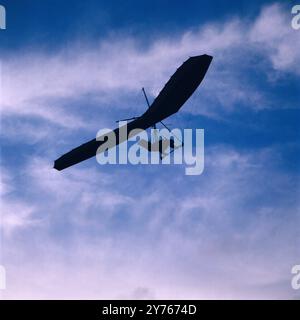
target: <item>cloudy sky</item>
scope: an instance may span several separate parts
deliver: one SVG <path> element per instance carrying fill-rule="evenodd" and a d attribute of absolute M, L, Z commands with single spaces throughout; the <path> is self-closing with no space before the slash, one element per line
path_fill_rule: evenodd
<path fill-rule="evenodd" d="M 1 264 L 6 267 L 8 288 L 0 293 L 2 298 L 51 299 L 165 298 L 198 299 L 262 298 L 298 299 L 300 293 L 291 288 L 291 267 L 300 263 L 299 160 L 300 32 L 291 28 L 291 9 L 295 1 L 193 1 L 113 1 L 1 0 L 7 11 L 7 30 L 0 31 L 1 83 Z M 101 166 L 93 159 L 61 172 L 52 169 L 53 160 L 72 148 L 95 137 L 98 130 L 105 127 L 113 128 L 116 120 L 141 114 L 147 108 L 140 88 L 145 87 L 152 100 L 179 65 L 190 56 L 206 53 L 215 57 L 203 83 L 178 114 L 167 120 L 175 128 L 205 128 L 205 170 L 201 176 L 185 176 L 183 166 L 135 166 L 131 165 Z"/>

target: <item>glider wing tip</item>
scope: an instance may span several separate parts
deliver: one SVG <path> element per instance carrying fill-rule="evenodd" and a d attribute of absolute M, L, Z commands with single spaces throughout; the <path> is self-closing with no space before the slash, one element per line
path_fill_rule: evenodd
<path fill-rule="evenodd" d="M 56 159 L 54 162 L 53 169 L 57 169 L 55 170 L 60 171 L 62 170 L 58 165 Z"/>

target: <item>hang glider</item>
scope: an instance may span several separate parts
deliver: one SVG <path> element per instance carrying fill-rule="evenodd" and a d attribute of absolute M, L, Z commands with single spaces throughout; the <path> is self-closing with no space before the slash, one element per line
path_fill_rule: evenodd
<path fill-rule="evenodd" d="M 151 105 L 150 104 L 145 92 L 143 88 L 148 107 L 147 111 L 139 117 L 134 117 L 126 120 L 134 120 L 127 124 L 128 136 L 132 130 L 137 129 L 145 130 L 151 127 L 156 128 L 156 124 L 160 123 L 168 129 L 162 121 L 168 117 L 178 112 L 183 105 L 195 91 L 202 81 L 209 67 L 213 57 L 208 55 L 201 55 L 197 56 L 191 57 L 182 64 L 171 77 L 159 94 L 155 99 Z M 83 144 L 63 155 L 54 162 L 54 168 L 60 171 L 71 166 L 95 156 L 98 149 L 104 141 L 94 139 L 84 144 Z M 117 128 L 112 131 L 115 135 L 117 145 L 123 142 L 119 135 L 122 128 Z"/>

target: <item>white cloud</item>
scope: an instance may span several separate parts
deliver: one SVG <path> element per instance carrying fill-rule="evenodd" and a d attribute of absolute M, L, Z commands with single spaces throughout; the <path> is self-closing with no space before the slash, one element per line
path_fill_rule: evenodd
<path fill-rule="evenodd" d="M 264 9 L 255 22 L 249 34 L 250 41 L 255 45 L 259 46 L 262 51 L 268 56 L 276 70 L 282 71 L 286 71 L 300 75 L 300 60 L 298 52 L 300 51 L 300 40 L 299 33 L 291 28 L 291 14 L 282 14 L 283 8 L 278 3 L 264 8 Z"/>
<path fill-rule="evenodd" d="M 0 177 L 1 179 L 0 188 L 1 192 L 0 193 L 1 197 L 0 202 L 0 231 L 6 236 L 12 236 L 12 233 L 21 229 L 34 226 L 39 222 L 34 216 L 35 209 L 34 206 L 30 205 L 23 201 L 18 198 L 18 196 L 11 196 L 16 187 L 14 185 L 13 179 L 9 173 L 1 168 L 1 173 Z"/>
<path fill-rule="evenodd" d="M 103 173 L 100 168 L 76 167 L 61 173 L 52 169 L 47 159 L 32 157 L 17 174 L 7 171 L 3 176 L 1 191 L 3 206 L 2 225 L 5 229 L 3 253 L 8 279 L 8 286 L 3 298 L 130 298 L 134 297 L 177 298 L 284 298 L 293 296 L 289 286 L 290 264 L 296 264 L 299 242 L 297 226 L 300 222 L 297 177 L 282 172 L 276 167 L 277 153 L 273 148 L 261 151 L 243 152 L 223 146 L 206 150 L 206 168 L 201 177 L 184 177 L 182 168 L 145 168 L 117 169 L 112 173 Z M 144 111 L 143 106 L 137 104 L 135 93 L 144 85 L 155 95 L 175 69 L 187 56 L 206 52 L 217 56 L 202 87 L 184 111 L 216 116 L 220 110 L 233 111 L 238 102 L 257 109 L 267 105 L 265 93 L 248 79 L 247 71 L 257 64 L 259 72 L 300 73 L 293 65 L 299 62 L 293 50 L 298 43 L 290 26 L 288 17 L 278 5 L 265 8 L 255 21 L 246 25 L 238 18 L 222 23 L 212 23 L 178 37 L 158 40 L 147 49 L 140 49 L 132 39 L 121 39 L 81 48 L 73 46 L 55 54 L 31 52 L 6 58 L 4 66 L 2 113 L 5 118 L 12 118 L 7 135 L 24 133 L 31 138 L 57 134 L 57 130 L 49 130 L 50 123 L 70 129 L 85 125 L 82 101 L 92 102 L 88 114 L 95 114 L 101 107 L 134 108 Z M 44 118 L 47 124 L 21 123 L 24 118 L 36 118 Z M 269 61 L 273 70 L 259 62 L 261 57 Z M 201 99 L 204 105 L 199 112 L 196 107 L 196 99 Z M 47 148 L 58 147 L 60 141 L 50 144 L 47 138 Z M 281 59 L 284 51 L 287 59 Z M 269 27 L 275 21 L 277 26 Z"/>
<path fill-rule="evenodd" d="M 6 171 L 1 168 L 0 175 L 0 195 L 1 197 L 10 192 L 12 187 L 11 184 L 11 179 L 9 175 Z"/>
<path fill-rule="evenodd" d="M 116 168 L 116 174 L 107 175 L 95 170 L 77 168 L 63 175 L 48 168 L 43 160 L 39 159 L 25 171 L 32 194 L 38 192 L 41 198 L 35 198 L 34 203 L 37 212 L 44 217 L 44 222 L 30 231 L 30 240 L 24 232 L 18 232 L 18 237 L 11 237 L 5 240 L 4 254 L 10 286 L 5 293 L 5 298 L 129 298 L 137 295 L 142 298 L 148 295 L 155 298 L 288 298 L 293 294 L 289 286 L 290 277 L 289 264 L 295 263 L 298 242 L 297 227 L 300 218 L 298 208 L 296 179 L 277 170 L 278 157 L 275 149 L 268 149 L 258 152 L 242 152 L 220 146 L 207 150 L 207 163 L 204 175 L 199 177 L 185 177 L 180 170 L 174 168 L 173 175 L 157 167 L 151 179 L 145 176 L 147 168 L 141 173 L 130 169 L 130 176 Z M 17 267 L 13 258 L 21 253 L 22 268 Z"/>
<path fill-rule="evenodd" d="M 15 202 L 10 201 L 6 202 L 2 202 L 1 205 L 0 229 L 6 236 L 12 236 L 12 233 L 20 230 L 21 229 L 34 226 L 40 222 L 38 220 L 34 219 L 33 214 L 35 210 L 33 207 L 21 202 Z"/>
<path fill-rule="evenodd" d="M 3 92 L 2 111 L 3 115 L 26 115 L 40 117 L 62 126 L 74 128 L 86 125 L 82 118 L 82 106 L 78 112 L 73 102 L 87 95 L 86 102 L 91 101 L 97 106 L 90 113 L 99 111 L 103 106 L 112 105 L 116 108 L 136 108 L 140 113 L 144 110 L 142 106 L 136 106 L 135 93 L 144 85 L 155 96 L 172 73 L 189 55 L 208 53 L 214 55 L 215 59 L 199 93 L 201 101 L 201 109 L 190 107 L 187 111 L 217 116 L 216 108 L 233 111 L 236 104 L 241 103 L 253 108 L 262 108 L 268 106 L 265 95 L 260 88 L 250 81 L 248 74 L 254 68 L 256 72 L 272 74 L 272 70 L 261 66 L 261 58 L 269 59 L 275 71 L 290 72 L 299 75 L 299 36 L 290 26 L 290 15 L 278 3 L 263 9 L 254 22 L 246 22 L 238 18 L 222 23 L 211 23 L 200 27 L 195 31 L 188 31 L 179 36 L 158 39 L 147 49 L 140 48 L 133 39 L 120 38 L 90 45 L 83 48 L 74 44 L 56 53 L 46 53 L 30 51 L 23 53 L 21 57 L 17 54 L 5 58 L 3 65 Z"/>

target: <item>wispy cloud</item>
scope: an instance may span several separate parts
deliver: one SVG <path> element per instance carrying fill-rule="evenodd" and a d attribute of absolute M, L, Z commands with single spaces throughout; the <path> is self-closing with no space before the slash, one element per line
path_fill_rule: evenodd
<path fill-rule="evenodd" d="M 157 40 L 148 48 L 141 48 L 135 40 L 125 37 L 88 45 L 83 48 L 75 44 L 55 53 L 48 53 L 28 51 L 19 56 L 18 54 L 5 58 L 3 66 L 3 92 L 2 111 L 3 115 L 27 115 L 44 118 L 53 123 L 70 128 L 75 128 L 83 125 L 82 110 L 85 106 L 75 107 L 75 101 L 84 97 L 95 105 L 90 112 L 96 112 L 109 105 L 115 108 L 136 108 L 143 111 L 133 92 L 138 92 L 142 86 L 148 87 L 152 95 L 156 95 L 173 71 L 190 55 L 208 53 L 215 56 L 215 60 L 199 95 L 202 101 L 201 109 L 190 106 L 186 111 L 212 115 L 216 114 L 215 108 L 231 111 L 238 103 L 253 108 L 263 108 L 269 105 L 265 93 L 250 80 L 251 75 L 258 71 L 269 75 L 275 72 L 287 72 L 299 75 L 299 58 L 297 54 L 300 43 L 298 35 L 290 26 L 290 15 L 278 3 L 263 9 L 255 21 L 247 21 L 237 18 L 220 23 L 212 23 L 200 26 L 198 30 L 185 32 L 181 35 Z M 261 59 L 268 59 L 273 69 L 262 66 Z"/>
<path fill-rule="evenodd" d="M 1 172 L 0 190 L 1 190 L 0 208 L 1 212 L 0 219 L 0 232 L 6 236 L 11 237 L 12 233 L 21 229 L 30 227 L 34 225 L 39 222 L 33 218 L 33 214 L 35 210 L 34 206 L 30 205 L 16 197 L 10 197 L 15 188 L 13 183 L 12 178 L 8 172 L 2 169 Z"/>
<path fill-rule="evenodd" d="M 270 60 L 275 70 L 294 73 L 300 75 L 300 59 L 297 53 L 300 49 L 300 41 L 299 34 L 292 29 L 290 21 L 292 17 L 282 14 L 282 8 L 278 3 L 265 8 L 253 25 L 249 33 L 249 38 L 252 44 L 258 46 L 264 55 L 265 54 Z"/>
<path fill-rule="evenodd" d="M 122 167 L 104 168 L 87 164 L 62 172 L 53 171 L 49 155 L 55 147 L 55 155 L 63 143 L 74 141 L 75 128 L 99 127 L 95 114 L 102 110 L 107 111 L 100 118 L 101 124 L 125 111 L 144 112 L 142 97 L 138 98 L 138 92 L 142 86 L 149 88 L 151 95 L 155 96 L 172 73 L 190 55 L 208 53 L 215 55 L 215 59 L 201 88 L 182 111 L 215 118 L 236 112 L 237 106 L 257 110 L 272 106 L 264 89 L 255 81 L 257 73 L 272 84 L 285 75 L 299 76 L 299 58 L 296 54 L 299 41 L 290 25 L 290 16 L 278 3 L 264 8 L 253 22 L 237 17 L 228 21 L 210 23 L 179 35 L 158 39 L 147 48 L 142 47 L 133 39 L 126 37 L 80 47 L 73 44 L 59 52 L 51 53 L 31 50 L 5 58 L 3 73 L 2 123 L 6 130 L 1 132 L 8 146 L 18 146 L 18 152 L 4 154 L 7 161 L 2 164 L 1 205 L 2 220 L 1 227 L 4 231 L 3 262 L 6 266 L 8 279 L 4 298 L 248 298 L 287 298 L 295 295 L 290 288 L 290 266 L 299 262 L 295 261 L 300 243 L 296 226 L 300 224 L 299 207 L 299 176 L 280 169 L 281 155 L 276 146 L 251 150 L 221 145 L 206 148 L 204 174 L 196 177 L 185 177 L 182 169 L 175 166 Z M 28 149 L 21 147 L 22 138 L 31 144 Z"/>
<path fill-rule="evenodd" d="M 259 152 L 242 152 L 221 146 L 207 150 L 205 176 L 190 181 L 175 171 L 165 179 L 161 168 L 157 168 L 155 176 L 150 179 L 141 176 L 138 172 L 130 171 L 130 184 L 125 182 L 126 170 L 115 175 L 105 176 L 100 171 L 76 170 L 63 176 L 54 174 L 43 165 L 42 159 L 37 159 L 39 165 L 28 167 L 26 180 L 31 189 L 27 196 L 38 191 L 42 195 L 47 191 L 47 196 L 35 201 L 36 213 L 43 213 L 44 221 L 40 227 L 27 226 L 31 231 L 31 239 L 39 239 L 38 243 L 27 240 L 25 231 L 19 233 L 18 238 L 7 240 L 8 248 L 4 250 L 8 273 L 14 273 L 13 257 L 21 250 L 28 253 L 28 257 L 23 259 L 22 271 L 7 290 L 6 297 L 13 297 L 19 291 L 18 297 L 38 297 L 57 298 L 60 291 L 60 297 L 83 298 L 130 298 L 142 289 L 155 298 L 251 298 L 255 297 L 286 298 L 293 294 L 289 286 L 289 267 L 294 261 L 297 248 L 297 230 L 293 227 L 300 222 L 297 195 L 289 190 L 297 190 L 296 179 L 275 169 L 278 158 L 274 149 L 266 149 Z M 128 196 L 126 190 L 133 180 L 145 189 L 138 188 Z M 26 280 L 31 271 L 36 275 L 29 284 Z M 63 238 L 51 236 L 54 232 L 64 234 Z M 31 257 L 34 251 L 38 254 L 33 263 Z M 266 168 L 265 163 L 273 164 Z M 65 283 L 63 290 L 60 283 Z"/>

